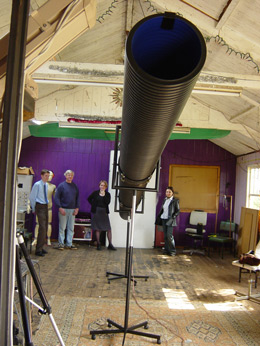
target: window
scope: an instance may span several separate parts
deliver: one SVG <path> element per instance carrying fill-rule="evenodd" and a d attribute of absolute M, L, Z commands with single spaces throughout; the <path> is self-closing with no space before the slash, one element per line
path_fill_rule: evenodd
<path fill-rule="evenodd" d="M 248 166 L 247 184 L 247 199 L 246 206 L 249 208 L 256 209 L 260 210 L 260 165 L 256 165 L 252 166 Z"/>

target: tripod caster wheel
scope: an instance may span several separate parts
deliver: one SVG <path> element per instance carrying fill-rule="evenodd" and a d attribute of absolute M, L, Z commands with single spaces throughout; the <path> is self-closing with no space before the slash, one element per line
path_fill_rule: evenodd
<path fill-rule="evenodd" d="M 146 281 L 149 279 L 145 278 L 145 282 Z"/>
<path fill-rule="evenodd" d="M 145 324 L 144 329 L 149 329 L 149 327 L 150 326 L 146 325 Z"/>
<path fill-rule="evenodd" d="M 96 338 L 96 335 L 94 333 L 91 338 L 93 340 L 97 339 Z"/>
<path fill-rule="evenodd" d="M 161 340 L 159 338 L 157 341 L 157 344 L 161 344 Z"/>
<path fill-rule="evenodd" d="M 111 328 L 112 327 L 111 323 L 108 323 L 108 327 Z"/>
<path fill-rule="evenodd" d="M 110 284 L 110 280 L 108 280 L 108 284 Z"/>

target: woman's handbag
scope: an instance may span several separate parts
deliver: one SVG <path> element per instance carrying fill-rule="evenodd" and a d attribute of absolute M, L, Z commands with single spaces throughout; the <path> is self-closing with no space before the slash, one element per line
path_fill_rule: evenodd
<path fill-rule="evenodd" d="M 156 218 L 155 225 L 162 225 L 162 221 L 160 213 Z"/>

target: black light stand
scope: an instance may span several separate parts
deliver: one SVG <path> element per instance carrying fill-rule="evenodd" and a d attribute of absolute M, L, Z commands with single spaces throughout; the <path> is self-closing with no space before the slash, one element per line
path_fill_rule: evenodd
<path fill-rule="evenodd" d="M 128 276 L 129 258 L 129 238 L 130 220 L 128 216 L 127 225 L 127 230 L 126 243 L 126 247 L 125 266 L 125 273 L 123 274 L 111 272 L 106 272 L 106 277 L 109 277 L 109 275 L 113 275 L 115 277 L 112 277 L 108 278 L 108 282 L 109 284 L 111 280 L 115 280 L 125 278 L 129 277 Z M 142 278 L 146 281 L 148 280 L 149 276 L 142 276 L 138 275 L 137 277 L 135 274 L 134 279 L 132 275 L 131 276 L 131 281 L 134 281 L 135 286 L 137 283 L 136 278 Z"/>
<path fill-rule="evenodd" d="M 46 298 L 35 270 L 31 259 L 27 251 L 22 234 L 17 230 L 16 239 L 16 275 L 19 297 L 23 326 L 25 342 L 25 346 L 33 346 L 33 343 L 31 337 L 26 307 L 25 300 L 27 300 L 38 308 L 41 314 L 48 314 L 52 325 L 61 345 L 61 346 L 65 346 L 60 333 L 55 322 L 51 312 L 51 308 Z M 25 259 L 36 288 L 42 302 L 43 308 L 39 306 L 27 297 L 25 296 L 24 291 L 19 253 L 19 245 Z"/>
<path fill-rule="evenodd" d="M 133 246 L 134 226 L 136 207 L 136 190 L 134 190 L 133 193 L 131 215 L 130 240 L 128 256 L 127 282 L 126 298 L 125 311 L 124 326 L 121 325 L 107 318 L 108 326 L 109 327 L 113 326 L 117 329 L 103 330 L 94 330 L 90 331 L 90 335 L 92 336 L 92 340 L 95 340 L 97 334 L 116 334 L 123 333 L 124 335 L 123 339 L 122 346 L 124 345 L 125 339 L 127 333 L 157 339 L 157 344 L 161 344 L 161 339 L 160 335 L 145 333 L 146 332 L 137 331 L 136 329 L 143 327 L 148 330 L 148 320 L 133 326 L 128 326 L 129 312 L 130 290 L 131 286 L 132 272 Z"/>

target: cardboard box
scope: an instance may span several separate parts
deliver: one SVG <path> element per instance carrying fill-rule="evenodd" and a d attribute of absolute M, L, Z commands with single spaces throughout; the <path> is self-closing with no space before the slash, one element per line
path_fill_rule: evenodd
<path fill-rule="evenodd" d="M 18 167 L 17 172 L 17 174 L 28 175 L 34 175 L 34 172 L 32 167 Z"/>

